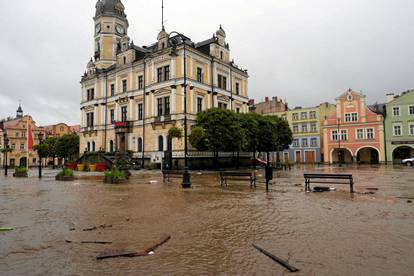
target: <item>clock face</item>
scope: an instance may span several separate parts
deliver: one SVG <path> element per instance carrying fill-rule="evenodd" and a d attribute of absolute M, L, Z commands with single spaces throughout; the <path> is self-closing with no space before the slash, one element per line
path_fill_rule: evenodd
<path fill-rule="evenodd" d="M 116 28 L 117 33 L 122 34 L 124 34 L 124 30 L 125 31 L 123 26 L 119 25 L 117 25 Z"/>
<path fill-rule="evenodd" d="M 101 24 L 97 24 L 95 28 L 96 35 L 97 34 L 99 34 L 101 30 Z"/>

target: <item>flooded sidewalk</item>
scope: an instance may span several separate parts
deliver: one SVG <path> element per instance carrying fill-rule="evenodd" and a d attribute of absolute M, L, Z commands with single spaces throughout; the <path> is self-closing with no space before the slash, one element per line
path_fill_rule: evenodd
<path fill-rule="evenodd" d="M 293 275 L 412 275 L 414 268 L 414 202 L 414 168 L 381 166 L 350 168 L 320 167 L 305 167 L 276 173 L 270 192 L 266 195 L 264 181 L 260 178 L 257 189 L 250 189 L 248 181 L 230 181 L 228 187 L 221 188 L 216 173 L 192 174 L 193 189 L 181 190 L 180 179 L 173 179 L 172 183 L 163 183 L 160 171 L 135 171 L 128 185 L 111 185 L 102 183 L 102 174 L 83 174 L 73 182 L 55 182 L 53 171 L 45 171 L 45 176 L 40 181 L 36 176 L 36 171 L 32 171 L 28 179 L 5 178 L 0 170 L 0 227 L 13 227 L 14 231 L 0 232 L 0 275 L 286 275 L 290 272 L 255 249 L 252 244 L 256 244 L 301 270 Z M 347 185 L 331 185 L 336 191 L 321 193 L 304 193 L 303 172 L 316 172 L 353 173 L 356 194 L 350 194 Z M 107 250 L 139 251 L 166 235 L 170 235 L 172 239 L 155 250 L 155 254 L 143 257 L 96 260 L 96 256 Z M 108 244 L 85 243 L 81 241 L 102 241 Z"/>

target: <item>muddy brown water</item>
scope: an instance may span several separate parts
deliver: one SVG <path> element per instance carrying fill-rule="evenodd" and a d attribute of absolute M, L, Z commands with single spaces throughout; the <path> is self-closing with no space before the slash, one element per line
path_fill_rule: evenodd
<path fill-rule="evenodd" d="M 46 176 L 39 182 L 34 173 L 29 179 L 0 178 L 0 227 L 15 227 L 14 231 L 0 233 L 0 275 L 287 275 L 288 271 L 252 247 L 255 243 L 300 269 L 296 275 L 414 275 L 414 203 L 408 203 L 406 198 L 414 198 L 414 169 L 399 167 L 365 167 L 357 168 L 305 167 L 288 172 L 278 172 L 274 183 L 266 195 L 262 181 L 253 191 L 245 181 L 232 181 L 227 188 L 220 188 L 215 174 L 193 175 L 193 189 L 183 191 L 177 178 L 170 184 L 164 184 L 159 172 L 137 172 L 127 185 L 108 185 L 93 177 L 66 183 L 53 181 L 53 171 L 45 171 Z M 357 194 L 350 195 L 347 186 L 331 185 L 338 191 L 326 193 L 303 193 L 303 171 L 338 172 L 350 172 L 355 176 Z M 154 255 L 145 257 L 109 259 L 98 261 L 94 258 L 104 250 L 121 249 L 139 251 L 157 241 L 165 234 L 171 235 L 171 240 L 156 250 Z M 112 245 L 81 244 L 80 241 L 111 241 Z M 108 226 L 94 231 L 82 231 L 82 229 L 102 225 Z M 379 188 L 374 194 L 364 194 L 367 188 Z M 65 240 L 75 241 L 68 244 Z"/>

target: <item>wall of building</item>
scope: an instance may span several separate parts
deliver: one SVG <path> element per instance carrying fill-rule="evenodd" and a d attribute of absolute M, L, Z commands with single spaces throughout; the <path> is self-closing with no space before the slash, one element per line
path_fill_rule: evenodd
<path fill-rule="evenodd" d="M 393 96 L 391 101 L 387 103 L 386 108 L 385 131 L 387 155 L 387 162 L 400 163 L 403 158 L 414 157 L 414 91 L 408 91 L 397 97 Z M 394 127 L 399 127 L 401 134 L 399 135 L 398 131 L 394 132 Z M 394 114 L 394 108 L 399 110 Z"/>

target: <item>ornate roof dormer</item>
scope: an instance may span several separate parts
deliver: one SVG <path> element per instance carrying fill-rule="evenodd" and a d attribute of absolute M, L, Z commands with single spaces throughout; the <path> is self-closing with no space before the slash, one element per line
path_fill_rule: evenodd
<path fill-rule="evenodd" d="M 99 0 L 96 4 L 96 12 L 95 16 L 98 17 L 103 15 L 112 16 L 117 16 L 126 19 L 125 8 L 121 1 L 122 0 Z"/>

